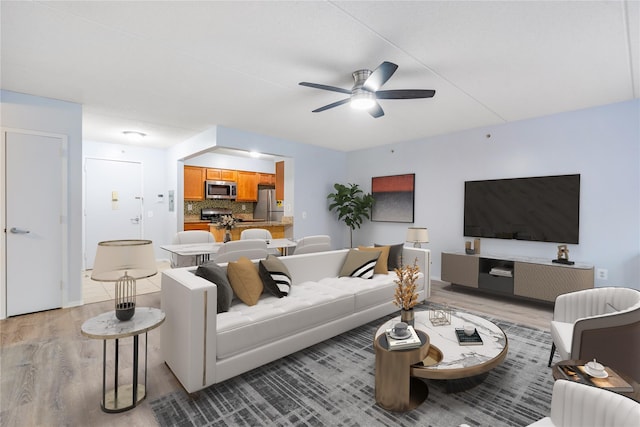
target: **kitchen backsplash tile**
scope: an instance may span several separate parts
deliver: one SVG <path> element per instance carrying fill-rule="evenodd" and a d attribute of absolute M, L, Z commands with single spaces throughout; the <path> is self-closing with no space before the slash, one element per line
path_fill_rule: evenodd
<path fill-rule="evenodd" d="M 185 218 L 195 216 L 199 217 L 201 210 L 205 208 L 220 208 L 231 209 L 234 216 L 245 218 L 252 218 L 255 204 L 251 202 L 235 202 L 227 200 L 222 200 L 208 199 L 210 200 L 198 201 L 184 201 L 184 211 L 183 213 Z M 188 211 L 188 205 L 191 205 L 192 209 Z M 242 210 L 243 204 L 246 209 Z"/>

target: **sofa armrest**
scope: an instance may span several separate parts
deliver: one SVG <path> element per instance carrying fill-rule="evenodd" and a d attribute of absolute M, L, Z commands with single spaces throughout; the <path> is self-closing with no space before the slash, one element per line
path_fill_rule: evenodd
<path fill-rule="evenodd" d="M 415 259 L 417 261 L 417 265 L 422 275 L 418 280 L 419 285 L 424 289 L 425 301 L 430 297 L 431 289 L 430 271 L 431 259 L 431 255 L 430 250 L 421 248 L 403 247 L 402 258 L 403 264 L 408 264 L 412 265 Z"/>
<path fill-rule="evenodd" d="M 214 383 L 216 376 L 216 329 L 217 285 L 194 274 L 195 268 L 179 268 L 163 271 L 161 281 L 161 307 L 167 316 L 161 332 L 161 353 L 165 361 L 187 392 L 194 392 Z"/>

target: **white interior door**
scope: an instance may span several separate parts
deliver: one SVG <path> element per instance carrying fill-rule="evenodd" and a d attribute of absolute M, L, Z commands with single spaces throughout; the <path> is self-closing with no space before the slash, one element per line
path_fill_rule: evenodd
<path fill-rule="evenodd" d="M 113 160 L 86 158 L 85 166 L 85 270 L 93 267 L 97 245 L 99 241 L 142 238 L 143 215 L 142 182 L 142 163 Z"/>
<path fill-rule="evenodd" d="M 8 316 L 16 315 L 61 307 L 63 302 L 64 268 L 66 257 L 65 237 L 66 199 L 66 142 L 63 138 L 15 132 L 5 132 L 6 206 L 6 310 Z"/>

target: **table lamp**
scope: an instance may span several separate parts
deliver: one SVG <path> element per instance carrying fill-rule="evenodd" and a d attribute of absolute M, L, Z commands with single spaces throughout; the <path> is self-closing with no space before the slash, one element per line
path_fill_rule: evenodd
<path fill-rule="evenodd" d="M 406 241 L 414 243 L 414 247 L 419 248 L 421 247 L 421 243 L 428 243 L 429 239 L 428 232 L 426 227 L 409 227 L 407 231 Z"/>
<path fill-rule="evenodd" d="M 115 311 L 116 317 L 122 321 L 130 320 L 135 313 L 136 289 L 136 280 L 152 276 L 157 273 L 157 269 L 152 241 L 148 240 L 114 240 L 99 242 L 97 250 L 91 280 L 106 282 L 116 282 Z"/>

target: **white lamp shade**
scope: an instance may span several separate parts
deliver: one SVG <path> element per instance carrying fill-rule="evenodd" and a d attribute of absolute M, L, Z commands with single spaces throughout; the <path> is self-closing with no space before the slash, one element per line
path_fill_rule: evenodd
<path fill-rule="evenodd" d="M 97 250 L 93 269 L 91 279 L 97 281 L 115 282 L 126 274 L 131 278 L 138 279 L 149 277 L 155 275 L 157 271 L 155 256 L 151 240 L 114 240 L 99 242 Z"/>
<path fill-rule="evenodd" d="M 429 243 L 428 229 L 424 227 L 409 227 L 407 231 L 406 241 L 416 243 Z"/>

